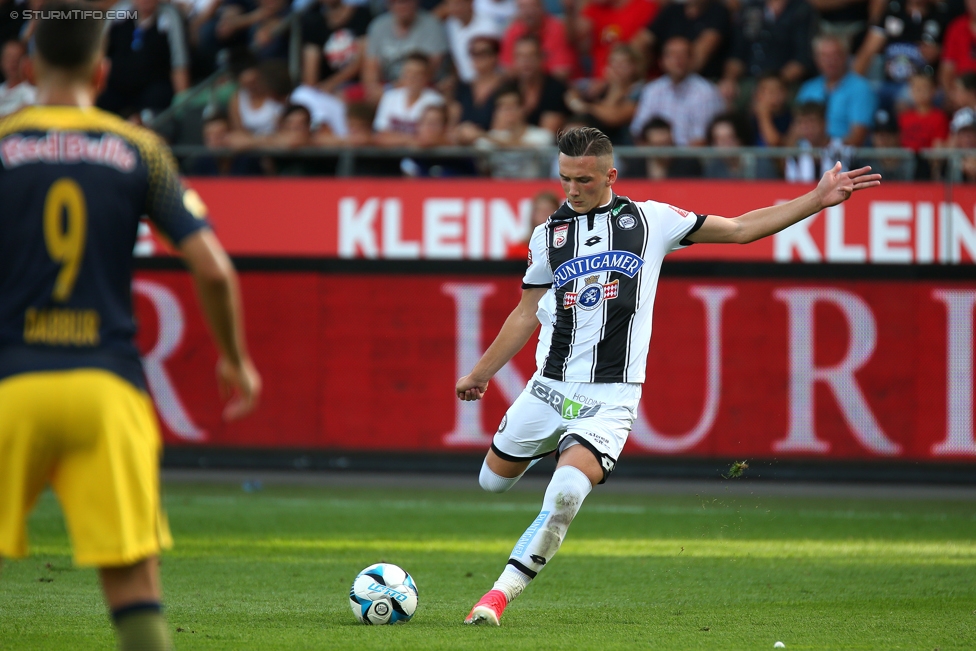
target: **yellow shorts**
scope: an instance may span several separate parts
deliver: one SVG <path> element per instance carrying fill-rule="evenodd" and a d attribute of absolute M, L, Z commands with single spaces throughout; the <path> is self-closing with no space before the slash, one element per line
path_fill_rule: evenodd
<path fill-rule="evenodd" d="M 159 478 L 160 433 L 151 401 L 147 395 L 111 372 L 89 369 L 65 371 L 26 373 L 0 380 L 0 557 L 21 557 L 27 554 L 26 518 L 46 485 L 50 483 L 63 509 L 77 565 L 105 567 L 129 565 L 156 554 L 173 544 L 160 501 Z"/>

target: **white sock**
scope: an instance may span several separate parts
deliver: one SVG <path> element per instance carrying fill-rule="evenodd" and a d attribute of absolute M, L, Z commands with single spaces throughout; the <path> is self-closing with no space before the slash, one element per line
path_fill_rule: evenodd
<path fill-rule="evenodd" d="M 502 493 L 507 491 L 518 482 L 525 472 L 518 476 L 513 478 L 508 478 L 498 475 L 488 468 L 486 460 L 482 467 L 479 478 L 479 483 L 485 491 L 496 493 Z M 526 469 L 526 471 L 541 461 L 542 458 L 532 459 Z"/>
<path fill-rule="evenodd" d="M 541 512 L 520 538 L 513 550 L 505 570 L 495 584 L 495 588 L 503 591 L 511 602 L 556 553 L 583 501 L 592 489 L 591 483 L 583 472 L 572 466 L 562 466 L 555 471 L 546 491 Z"/>
<path fill-rule="evenodd" d="M 492 590 L 500 590 L 505 594 L 508 604 L 518 597 L 532 579 L 511 565 L 506 565 L 502 573 L 493 586 Z"/>
<path fill-rule="evenodd" d="M 486 491 L 496 493 L 502 493 L 507 491 L 519 481 L 522 475 L 512 478 L 507 478 L 500 476 L 495 473 L 488 467 L 487 462 L 484 462 L 480 472 L 479 481 L 482 488 Z"/>

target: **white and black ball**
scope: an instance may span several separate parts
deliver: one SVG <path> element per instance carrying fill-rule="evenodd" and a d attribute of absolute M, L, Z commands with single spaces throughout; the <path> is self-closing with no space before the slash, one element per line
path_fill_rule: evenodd
<path fill-rule="evenodd" d="M 395 565 L 387 563 L 379 563 L 367 567 L 358 574 L 354 581 L 349 594 L 351 608 L 354 614 L 362 623 L 374 625 L 405 623 L 413 617 L 418 605 L 418 591 L 413 578 L 403 569 Z"/>

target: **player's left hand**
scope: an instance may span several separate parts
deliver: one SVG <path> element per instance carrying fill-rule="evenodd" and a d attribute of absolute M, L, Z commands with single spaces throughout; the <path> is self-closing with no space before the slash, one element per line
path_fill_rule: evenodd
<path fill-rule="evenodd" d="M 818 185 L 816 190 L 823 208 L 834 206 L 846 201 L 856 191 L 880 185 L 882 178 L 880 174 L 870 174 L 871 168 L 865 167 L 843 173 L 841 163 L 837 162 L 833 168 L 825 173 Z"/>

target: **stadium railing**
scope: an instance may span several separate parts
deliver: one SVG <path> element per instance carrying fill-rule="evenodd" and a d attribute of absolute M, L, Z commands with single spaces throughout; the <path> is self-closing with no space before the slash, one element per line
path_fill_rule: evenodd
<path fill-rule="evenodd" d="M 501 152 L 519 152 L 539 163 L 538 168 L 546 172 L 533 178 L 551 178 L 555 171 L 556 148 L 492 149 L 465 147 L 414 148 L 410 147 L 323 147 L 248 149 L 213 149 L 197 145 L 172 145 L 173 154 L 180 160 L 198 156 L 215 157 L 241 156 L 254 157 L 271 157 L 287 160 L 317 160 L 330 159 L 335 161 L 335 176 L 346 177 L 362 172 L 356 161 L 418 159 L 465 159 L 477 161 L 481 169 L 489 171 L 491 158 Z M 820 156 L 820 151 L 803 148 L 764 148 L 650 147 L 623 146 L 614 148 L 617 161 L 632 166 L 653 158 L 688 159 L 703 162 L 716 159 L 739 160 L 738 180 L 775 180 L 782 177 L 763 176 L 760 172 L 760 161 L 778 161 L 803 156 Z M 976 157 L 975 149 L 932 149 L 918 153 L 902 148 L 850 148 L 849 153 L 852 164 L 857 165 L 870 161 L 887 160 L 897 172 L 897 178 L 913 181 L 917 164 L 922 161 L 935 165 L 942 172 L 934 179 L 950 183 L 959 181 L 964 159 Z M 632 167 L 627 176 L 641 178 L 644 174 L 635 174 Z"/>

